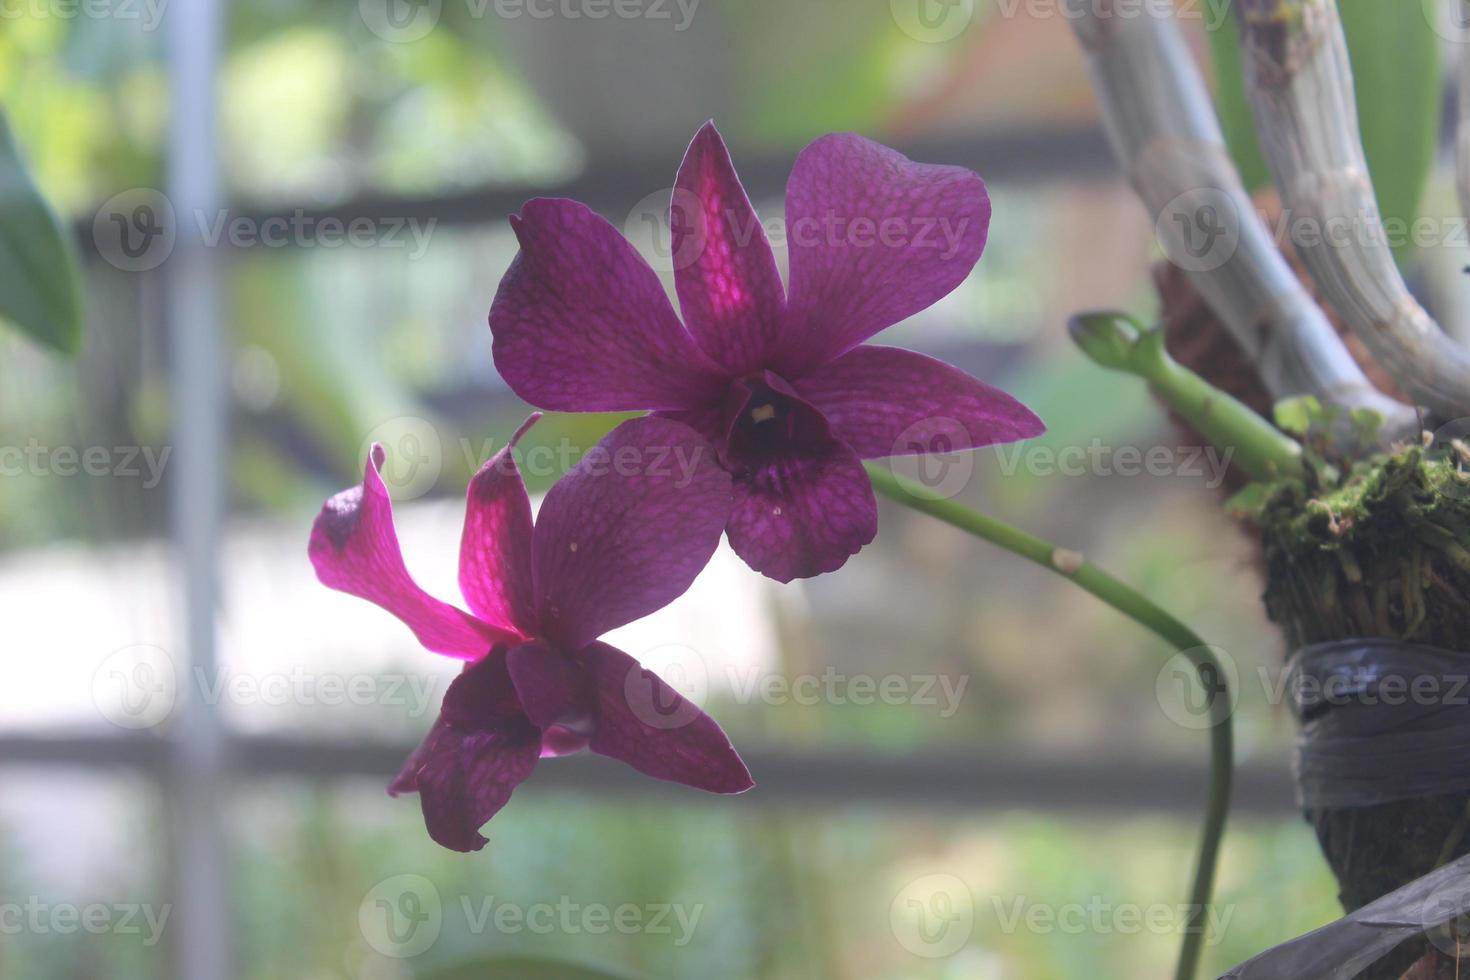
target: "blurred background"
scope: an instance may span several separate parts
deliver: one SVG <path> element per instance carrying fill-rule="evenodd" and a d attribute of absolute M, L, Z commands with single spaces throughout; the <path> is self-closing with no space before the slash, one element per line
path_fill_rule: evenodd
<path fill-rule="evenodd" d="M 1077 308 L 1116 305 L 1152 314 L 1152 223 L 1113 169 L 1076 44 L 1058 3 L 916 0 L 362 0 L 358 3 L 287 0 L 16 0 L 0 5 L 0 101 L 35 180 L 77 238 L 87 311 L 83 354 L 69 362 L 8 331 L 0 339 L 0 602 L 8 639 L 0 659 L 0 975 L 19 978 L 577 976 L 567 962 L 625 978 L 1029 978 L 1167 975 L 1176 951 L 1203 793 L 1207 741 L 1184 677 L 1162 644 L 1055 577 L 919 516 L 884 506 L 878 540 L 835 575 L 782 587 L 753 575 L 724 548 L 686 597 L 611 639 L 702 700 L 746 756 L 759 787 L 741 798 L 709 798 L 586 756 L 544 764 L 491 826 L 485 851 L 458 856 L 428 840 L 415 798 L 388 799 L 384 783 L 430 724 L 454 665 L 422 650 L 386 613 L 316 585 L 304 551 L 310 522 L 325 496 L 356 482 L 369 442 L 385 442 L 407 564 L 431 593 L 452 598 L 464 483 L 527 413 L 494 372 L 485 313 L 515 246 L 504 218 L 533 195 L 578 197 L 619 225 L 667 274 L 666 202 L 685 144 L 705 118 L 716 119 L 763 219 L 777 221 L 791 159 L 810 138 L 855 129 L 925 161 L 971 166 L 989 181 L 995 213 L 986 257 L 960 290 L 881 339 L 944 357 L 1019 395 L 1050 424 L 1046 438 L 906 473 L 1081 552 L 1153 596 L 1227 653 L 1239 673 L 1239 787 L 1205 959 L 1210 974 L 1338 915 L 1331 878 L 1293 804 L 1288 765 L 1292 726 L 1279 698 L 1281 641 L 1264 620 L 1249 543 L 1222 515 L 1219 460 L 1186 448 L 1139 386 L 1094 368 L 1069 347 L 1063 322 Z M 616 420 L 552 415 L 531 434 L 533 492 Z M 1420 267 L 1415 282 L 1442 309 L 1465 252 L 1462 240 Z M 1453 214 L 1451 177 L 1441 167 L 1425 193 Z M 1209 3 L 1185 25 L 1201 49 Z M 521 958 L 497 975 L 476 960 Z"/>

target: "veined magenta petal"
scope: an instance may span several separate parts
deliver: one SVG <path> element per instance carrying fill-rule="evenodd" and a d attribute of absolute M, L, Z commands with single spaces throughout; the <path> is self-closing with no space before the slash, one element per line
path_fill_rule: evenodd
<path fill-rule="evenodd" d="M 445 847 L 462 852 L 479 851 L 488 841 L 478 830 L 507 804 L 514 789 L 529 776 L 540 757 L 541 735 L 526 722 L 496 730 L 465 731 L 450 725 L 436 725 L 430 736 L 431 741 L 415 779 L 428 832 L 433 840 Z"/>
<path fill-rule="evenodd" d="M 909 350 L 865 344 L 820 367 L 798 381 L 794 387 L 826 417 L 835 435 L 865 459 L 970 449 L 1035 437 L 1046 431 L 1040 419 L 1018 400 L 946 363 Z"/>
<path fill-rule="evenodd" d="M 535 199 L 526 203 L 519 218 L 510 219 L 522 248 L 502 280 L 490 311 L 494 361 L 501 375 L 518 395 L 537 407 L 565 411 L 627 410 L 686 407 L 699 403 L 720 380 L 720 372 L 696 344 L 677 317 L 656 273 L 610 223 L 577 202 L 561 199 Z"/>
<path fill-rule="evenodd" d="M 774 369 L 793 380 L 882 330 L 933 304 L 965 280 L 983 252 L 992 208 L 985 185 L 977 174 L 959 167 L 917 164 L 895 151 L 851 133 L 820 137 L 799 154 L 787 186 L 785 209 L 790 268 L 786 323 Z"/>
<path fill-rule="evenodd" d="M 440 716 L 459 728 L 472 729 L 499 727 L 524 716 L 508 667 L 508 647 L 502 645 L 495 648 L 485 657 L 464 667 L 461 673 L 449 686 L 442 701 Z"/>
<path fill-rule="evenodd" d="M 761 380 L 751 379 L 731 391 L 745 390 L 745 399 L 733 401 L 727 419 L 726 461 L 734 474 L 735 503 L 727 531 L 732 548 L 754 569 L 780 582 L 834 570 L 876 536 L 876 503 L 868 476 L 851 448 L 834 436 L 824 415 L 779 376 L 767 371 Z"/>
<path fill-rule="evenodd" d="M 607 644 L 597 641 L 579 653 L 595 683 L 599 713 L 589 747 L 594 752 L 624 762 L 645 775 L 720 794 L 741 793 L 754 785 L 748 770 L 718 723 L 627 654 Z"/>
<path fill-rule="evenodd" d="M 877 536 L 877 504 L 871 484 L 858 456 L 843 443 L 835 439 L 820 453 L 803 453 L 770 459 L 748 476 L 735 482 L 735 501 L 727 530 L 732 549 L 753 568 L 776 581 L 787 582 L 836 570 Z"/>
<path fill-rule="evenodd" d="M 720 466 L 709 443 L 687 426 L 663 418 L 643 417 L 622 423 L 585 455 L 544 497 L 533 538 L 533 564 L 542 637 L 564 650 L 577 650 L 607 631 L 655 611 L 684 592 L 713 555 L 731 506 L 730 477 Z"/>
<path fill-rule="evenodd" d="M 505 668 L 505 657 L 498 653 L 470 666 L 449 686 L 441 713 L 425 740 L 390 785 L 389 793 L 418 792 L 429 835 L 441 845 L 463 853 L 478 850 L 488 842 L 478 830 L 507 803 L 514 789 L 529 776 L 541 754 L 541 734 L 522 715 L 505 710 L 514 697 Z"/>
<path fill-rule="evenodd" d="M 466 516 L 461 540 L 459 580 L 462 593 L 477 616 L 507 631 L 530 637 L 536 629 L 531 557 L 533 527 L 531 505 L 514 456 L 514 447 L 521 436 L 541 417 L 538 412 L 526 420 L 501 451 L 484 464 L 469 483 L 466 496 Z"/>
<path fill-rule="evenodd" d="M 694 136 L 678 172 L 670 212 L 671 243 L 676 287 L 684 322 L 695 339 L 712 358 L 736 376 L 762 368 L 779 332 L 785 299 L 779 272 L 763 227 L 736 174 L 727 149 L 712 121 Z"/>
<path fill-rule="evenodd" d="M 320 581 L 327 586 L 371 601 L 398 617 L 409 627 L 422 645 L 435 652 L 472 661 L 482 656 L 496 643 L 511 638 L 508 634 L 426 594 L 413 580 L 404 565 L 393 522 L 391 500 L 378 472 L 386 454 L 380 445 L 374 444 L 364 471 L 363 485 L 340 492 L 326 501 L 313 525 L 308 553 Z"/>
<path fill-rule="evenodd" d="M 589 680 L 579 665 L 566 655 L 543 643 L 537 642 L 516 647 L 507 654 L 507 667 L 523 711 L 532 724 L 545 731 L 558 726 L 573 733 L 590 731 L 593 716 Z"/>
<path fill-rule="evenodd" d="M 507 667 L 507 649 L 500 645 L 478 661 L 465 664 L 460 674 L 450 685 L 441 704 L 441 709 L 434 728 L 409 757 L 388 787 L 389 796 L 418 792 L 417 776 L 433 748 L 438 728 L 451 726 L 466 730 L 488 729 L 511 726 L 523 719 L 523 713 Z"/>

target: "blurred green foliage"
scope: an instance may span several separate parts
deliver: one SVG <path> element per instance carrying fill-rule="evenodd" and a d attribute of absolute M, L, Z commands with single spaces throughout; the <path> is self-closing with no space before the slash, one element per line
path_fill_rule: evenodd
<path fill-rule="evenodd" d="M 0 284 L 0 317 L 36 341 L 65 354 L 77 354 L 82 341 L 82 307 L 80 275 L 69 233 L 33 184 L 4 115 L 0 111 Z"/>
<path fill-rule="evenodd" d="M 501 959 L 593 964 L 607 975 L 632 980 L 787 980 L 798 977 L 940 980 L 1054 980 L 1057 976 L 1142 977 L 1167 975 L 1177 946 L 1176 911 L 1188 874 L 1194 831 L 1188 823 L 1160 818 L 1055 817 L 1033 812 L 931 815 L 867 808 L 740 811 L 719 802 L 596 801 L 524 787 L 494 823 L 486 850 L 466 857 L 439 849 L 425 835 L 416 800 L 387 798 L 377 783 L 348 782 L 316 788 L 266 780 L 233 790 L 228 808 L 234 844 L 235 943 L 243 980 L 280 978 L 468 977 L 466 964 Z M 1213 976 L 1262 949 L 1337 917 L 1332 878 L 1317 856 L 1309 827 L 1294 819 L 1283 822 L 1237 821 L 1228 835 L 1221 866 L 1219 930 L 1211 935 L 1202 974 Z M 162 866 L 156 808 L 128 781 L 107 809 L 134 841 L 127 871 L 80 893 L 60 881 L 37 858 L 10 845 L 20 829 L 0 825 L 0 894 L 35 897 L 46 906 L 157 902 Z M 171 930 L 152 948 L 137 934 L 89 934 L 79 929 L 70 935 L 24 931 L 0 945 L 0 971 L 30 980 L 91 976 L 136 980 L 164 975 Z M 964 943 L 950 955 L 930 958 L 905 949 L 893 924 L 895 898 L 911 883 L 933 874 L 953 875 L 970 891 L 970 925 Z M 404 874 L 428 882 L 439 902 L 438 936 L 426 950 L 405 960 L 384 956 L 368 942 L 358 915 L 377 886 Z M 581 909 L 679 905 L 686 927 L 669 915 L 667 929 L 582 929 Z M 536 906 L 571 907 L 534 930 L 521 918 L 495 920 L 496 909 L 528 910 Z M 1015 909 L 1050 912 L 1031 926 Z M 1131 926 L 1121 910 L 1155 910 Z M 603 974 L 547 973 L 560 980 Z"/>

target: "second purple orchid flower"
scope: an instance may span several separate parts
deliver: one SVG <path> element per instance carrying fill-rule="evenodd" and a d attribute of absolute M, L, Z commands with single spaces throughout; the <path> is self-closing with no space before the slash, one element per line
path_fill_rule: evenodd
<path fill-rule="evenodd" d="M 361 484 L 327 499 L 312 529 L 308 553 L 319 578 L 326 586 L 369 600 L 401 619 L 427 649 L 468 662 L 446 691 L 438 719 L 389 787 L 390 794 L 418 793 L 432 839 L 456 851 L 476 851 L 487 842 L 478 829 L 503 807 L 541 758 L 586 750 L 625 762 L 641 773 L 716 793 L 739 793 L 753 786 L 748 770 L 717 723 L 625 653 L 598 639 L 603 633 L 656 611 L 684 592 L 715 551 L 730 496 L 730 478 L 714 463 L 708 446 L 688 427 L 662 419 L 636 419 L 620 425 L 548 492 L 536 521 L 513 452 L 534 417 L 471 479 L 458 566 L 461 591 L 474 615 L 427 595 L 410 577 L 401 555 L 388 494 L 379 474 L 385 453 L 375 444 Z M 687 466 L 676 475 L 668 457 L 677 455 Z"/>
<path fill-rule="evenodd" d="M 1020 401 L 940 361 L 912 351 L 862 343 L 880 331 L 935 303 L 965 280 L 985 249 L 991 207 L 983 180 L 962 167 L 921 165 L 860 136 L 836 133 L 818 139 L 799 154 L 787 185 L 785 207 L 790 285 L 784 289 L 773 251 L 713 123 L 695 135 L 676 177 L 670 241 L 681 322 L 651 266 L 609 223 L 575 200 L 534 199 L 511 222 L 521 248 L 498 289 L 490 314 L 495 364 L 513 391 L 535 406 L 560 412 L 647 410 L 686 423 L 709 439 L 734 482 L 733 502 L 724 520 L 731 546 L 753 568 L 780 582 L 836 570 L 876 535 L 876 501 L 862 459 L 982 447 L 1040 435 L 1045 427 Z"/>

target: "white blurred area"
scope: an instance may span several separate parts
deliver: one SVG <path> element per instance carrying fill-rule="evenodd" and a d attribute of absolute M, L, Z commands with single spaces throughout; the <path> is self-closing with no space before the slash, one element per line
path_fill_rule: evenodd
<path fill-rule="evenodd" d="M 223 594 L 220 617 L 220 675 L 200 677 L 180 647 L 172 562 L 164 544 L 140 543 L 102 547 L 66 544 L 7 554 L 0 562 L 0 591 L 11 608 L 27 612 L 10 620 L 8 653 L 0 662 L 0 730 L 78 731 L 112 726 L 143 730 L 166 724 L 174 698 L 195 691 L 217 703 L 231 727 L 246 733 L 311 732 L 325 736 L 365 733 L 411 738 L 426 728 L 460 662 L 423 650 L 395 617 L 362 600 L 329 590 L 317 582 L 305 552 L 309 525 L 283 526 L 279 522 L 241 521 L 230 526 L 222 552 Z M 799 586 L 779 587 L 755 575 L 723 544 L 687 593 L 657 613 L 605 636 L 697 700 L 722 678 L 751 675 L 776 663 L 778 609 L 803 602 Z M 462 501 L 398 503 L 394 514 L 406 564 L 428 593 L 465 608 L 457 587 L 457 552 L 463 513 Z M 162 695 L 147 713 L 120 711 L 117 701 L 134 679 L 141 659 L 151 672 L 141 676 Z"/>

